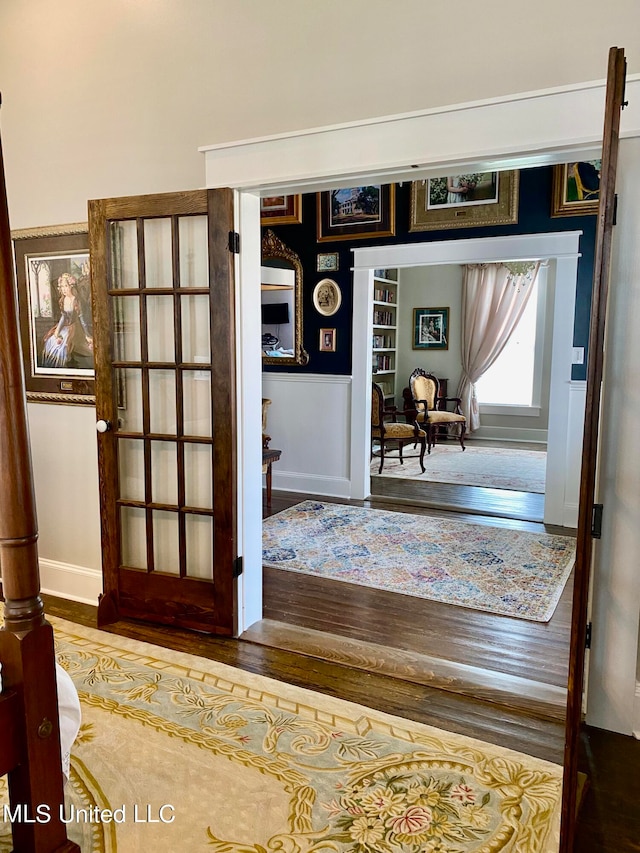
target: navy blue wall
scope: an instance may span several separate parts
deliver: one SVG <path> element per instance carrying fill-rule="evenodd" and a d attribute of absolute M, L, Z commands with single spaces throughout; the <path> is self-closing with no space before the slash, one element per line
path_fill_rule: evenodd
<path fill-rule="evenodd" d="M 585 347 L 585 364 L 572 366 L 572 379 L 586 379 L 586 357 L 593 272 L 596 215 L 551 218 L 552 166 L 520 171 L 519 211 L 517 225 L 464 228 L 439 231 L 409 232 L 410 202 L 410 184 L 396 185 L 396 236 L 374 239 L 317 243 L 316 194 L 303 195 L 302 224 L 273 226 L 273 230 L 287 246 L 299 254 L 303 265 L 303 328 L 304 346 L 310 357 L 308 366 L 292 368 L 265 366 L 265 371 L 299 370 L 317 373 L 349 375 L 351 371 L 352 277 L 350 270 L 352 260 L 351 248 L 369 245 L 437 241 L 570 230 L 583 230 L 580 245 L 581 257 L 579 261 L 573 346 Z M 342 304 L 337 313 L 329 318 L 321 316 L 312 305 L 312 293 L 316 284 L 323 276 L 337 280 L 342 292 Z M 319 329 L 324 327 L 337 328 L 337 348 L 335 353 L 319 352 Z M 339 252 L 339 271 L 327 273 L 317 273 L 317 253 Z"/>

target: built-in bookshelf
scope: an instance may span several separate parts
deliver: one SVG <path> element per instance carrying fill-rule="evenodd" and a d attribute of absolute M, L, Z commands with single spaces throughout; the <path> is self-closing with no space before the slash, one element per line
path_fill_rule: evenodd
<path fill-rule="evenodd" d="M 374 276 L 372 347 L 372 378 L 382 389 L 386 402 L 393 404 L 397 393 L 396 380 L 398 303 L 398 270 L 376 270 Z"/>

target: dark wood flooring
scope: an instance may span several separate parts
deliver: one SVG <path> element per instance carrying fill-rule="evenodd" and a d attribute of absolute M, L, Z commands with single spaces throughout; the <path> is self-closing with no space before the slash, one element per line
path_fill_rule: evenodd
<path fill-rule="evenodd" d="M 486 739 L 509 746 L 528 740 L 532 753 L 558 761 L 562 759 L 563 725 L 542 723 L 525 715 L 496 709 L 490 704 L 373 673 L 367 674 L 347 666 L 235 639 L 221 639 L 177 629 L 131 622 L 118 622 L 106 629 L 108 633 L 129 637 L 200 656 L 368 706 L 403 717 L 476 737 L 487 736 L 487 718 L 493 718 L 493 736 Z M 626 853 L 640 850 L 640 772 L 640 743 L 632 738 L 585 727 L 582 737 L 581 769 L 588 774 L 589 780 L 579 815 L 575 853 Z M 96 628 L 96 607 L 43 595 L 47 613 Z"/>
<path fill-rule="evenodd" d="M 543 719 L 564 720 L 572 603 L 572 577 L 567 583 L 551 621 L 542 623 L 496 615 L 413 597 L 297 573 L 267 568 L 263 569 L 264 620 L 243 635 L 245 639 L 427 685 L 473 697 Z M 538 523 L 463 514 L 418 506 L 389 504 L 378 499 L 358 503 L 362 505 L 501 526 L 540 531 L 549 529 Z M 274 493 L 270 514 L 278 512 L 306 497 L 295 493 Z M 571 533 L 554 528 L 553 532 Z"/>
<path fill-rule="evenodd" d="M 544 494 L 471 486 L 463 486 L 441 483 L 423 483 L 416 481 L 374 476 L 371 480 L 372 499 L 379 497 L 394 502 L 482 515 L 538 522 L 542 522 L 544 511 Z"/>
<path fill-rule="evenodd" d="M 564 722 L 557 709 L 563 697 L 571 602 L 570 580 L 552 620 L 546 625 L 484 614 L 394 595 L 338 583 L 265 569 L 265 619 L 239 639 L 221 639 L 178 629 L 131 622 L 118 622 L 106 629 L 110 632 L 190 653 L 448 730 L 472 736 L 561 763 L 564 744 Z M 581 768 L 589 777 L 579 817 L 575 853 L 621 853 L 639 850 L 638 767 L 640 744 L 632 739 L 584 728 Z M 459 492 L 458 519 L 525 529 L 543 529 L 528 506 L 519 519 L 517 509 L 507 515 L 477 515 L 470 499 Z M 47 612 L 95 628 L 96 608 L 45 596 Z M 449 516 L 440 499 L 437 507 L 418 502 L 400 502 L 392 495 L 378 495 L 360 505 Z M 272 514 L 308 496 L 274 493 Z M 513 698 L 520 687 L 521 702 Z"/>
<path fill-rule="evenodd" d="M 538 522 L 542 522 L 544 513 L 544 494 L 503 489 L 427 482 L 382 476 L 372 476 L 371 481 L 372 498 L 381 497 L 389 501 L 468 513 Z M 486 449 L 492 447 L 541 451 L 547 449 L 545 445 L 528 442 L 518 442 L 484 441 L 471 439 L 466 440 L 467 447 L 477 446 Z M 437 452 L 437 448 L 431 452 Z"/>

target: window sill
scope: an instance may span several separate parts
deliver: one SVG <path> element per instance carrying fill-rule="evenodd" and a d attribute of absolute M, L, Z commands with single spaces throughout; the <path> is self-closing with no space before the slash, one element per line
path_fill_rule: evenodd
<path fill-rule="evenodd" d="M 536 406 L 497 404 L 485 404 L 479 403 L 480 415 L 497 415 L 513 417 L 516 416 L 535 417 L 539 417 L 541 413 L 541 406 Z"/>

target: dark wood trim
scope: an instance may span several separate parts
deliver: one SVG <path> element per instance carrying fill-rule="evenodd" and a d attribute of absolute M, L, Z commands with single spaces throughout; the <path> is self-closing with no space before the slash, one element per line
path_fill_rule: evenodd
<path fill-rule="evenodd" d="M 564 769 L 563 803 L 560 853 L 572 853 L 575 830 L 578 755 L 584 682 L 585 642 L 589 585 L 592 557 L 592 540 L 591 527 L 595 490 L 601 390 L 603 370 L 606 308 L 609 281 L 620 119 L 625 84 L 626 62 L 623 49 L 612 47 L 609 54 L 603 141 L 603 150 L 593 286 L 591 306 L 587 377 L 586 411 L 583 444 L 576 563 L 568 685 L 567 724 Z"/>
<path fill-rule="evenodd" d="M 210 307 L 211 339 L 216 355 L 212 360 L 211 376 L 212 426 L 214 439 L 212 451 L 215 561 L 213 566 L 214 586 L 221 602 L 226 602 L 219 611 L 230 635 L 234 628 L 233 614 L 235 585 L 233 575 L 233 567 L 237 552 L 237 453 L 235 365 L 235 294 L 234 257 L 229 248 L 229 233 L 233 228 L 233 191 L 227 189 L 208 192 Z"/>
<path fill-rule="evenodd" d="M 9 744 L 5 739 L 12 732 L 8 725 L 0 730 L 0 750 L 8 777 L 11 804 L 24 804 L 35 813 L 36 805 L 47 805 L 52 818 L 47 824 L 15 822 L 12 828 L 14 850 L 52 851 L 56 849 L 80 850 L 67 842 L 66 827 L 59 817 L 60 804 L 64 802 L 53 633 L 44 616 L 44 606 L 41 598 L 37 543 L 38 533 L 27 421 L 27 408 L 11 250 L 11 240 L 2 152 L 0 147 L 0 364 L 0 560 L 4 600 L 4 624 L 0 630 L 0 655 L 3 691 L 10 691 L 9 700 L 1 699 L 5 714 L 11 712 L 18 739 Z M 17 749 L 20 763 L 7 766 L 7 758 Z M 42 725 L 46 720 L 48 731 L 43 735 Z"/>
<path fill-rule="evenodd" d="M 106 294 L 108 281 L 110 277 L 109 234 L 103 200 L 93 200 L 88 202 L 89 233 L 92 285 L 92 305 L 94 324 L 94 354 L 96 378 L 96 419 L 117 423 L 117 405 L 110 364 L 113 358 L 111 333 L 112 322 L 110 301 Z M 111 485 L 117 477 L 117 466 L 116 443 L 114 435 L 112 431 L 98 435 L 98 479 L 101 511 L 100 518 L 103 579 L 103 593 L 99 600 L 98 623 L 104 625 L 119 618 L 118 554 L 119 550 L 119 514 L 116 505 L 108 500 Z"/>

